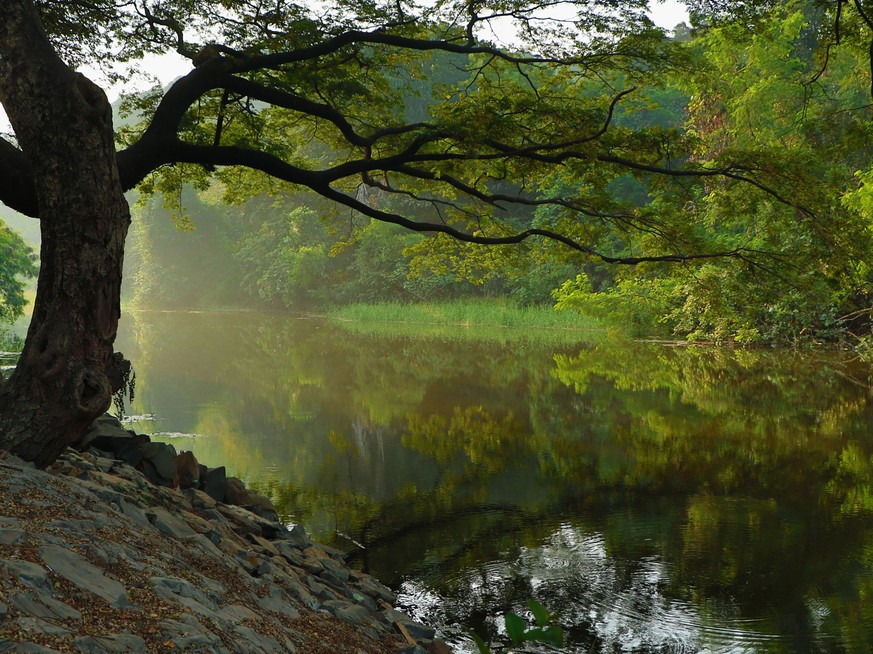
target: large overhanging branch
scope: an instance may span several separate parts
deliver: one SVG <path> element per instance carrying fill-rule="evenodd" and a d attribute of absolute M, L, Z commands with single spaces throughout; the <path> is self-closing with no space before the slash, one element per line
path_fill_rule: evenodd
<path fill-rule="evenodd" d="M 431 52 L 436 51 L 465 55 L 486 54 L 513 64 L 532 65 L 555 65 L 581 67 L 587 68 L 594 64 L 621 57 L 635 57 L 634 51 L 623 51 L 620 45 L 608 52 L 583 53 L 575 56 L 557 57 L 518 54 L 479 42 L 470 42 L 464 37 L 443 40 L 406 37 L 377 29 L 372 31 L 350 30 L 316 44 L 290 51 L 266 54 L 243 53 L 239 52 L 226 56 L 222 56 L 223 49 L 210 45 L 198 52 L 198 66 L 219 66 L 227 73 L 237 74 L 265 70 L 279 70 L 286 66 L 318 59 L 332 55 L 348 47 L 358 45 L 381 45 L 407 51 Z M 215 54 L 211 59 L 205 59 L 210 52 Z"/>
<path fill-rule="evenodd" d="M 440 180 L 492 207 L 505 211 L 508 205 L 517 205 L 531 207 L 544 207 L 548 206 L 561 207 L 590 218 L 610 222 L 624 229 L 649 233 L 665 240 L 671 237 L 654 221 L 632 213 L 600 211 L 592 208 L 576 198 L 532 198 L 502 194 L 486 193 L 448 176 L 441 176 Z M 441 204 L 462 213 L 469 213 L 458 204 L 435 198 L 422 196 L 403 189 L 397 189 L 390 184 L 373 178 L 368 173 L 361 177 L 366 185 L 388 193 L 403 195 L 421 203 L 433 205 Z M 407 172 L 410 176 L 433 181 L 436 176 L 409 168 Z"/>
<path fill-rule="evenodd" d="M 705 177 L 723 176 L 752 184 L 786 205 L 796 206 L 765 184 L 735 169 L 675 169 L 637 162 L 604 153 L 576 150 L 580 146 L 600 139 L 609 128 L 618 102 L 634 89 L 619 92 L 611 99 L 604 122 L 589 134 L 560 142 L 526 144 L 522 147 L 490 139 L 483 142 L 483 152 L 428 151 L 427 145 L 442 140 L 452 142 L 452 136 L 434 125 L 423 123 L 389 126 L 365 135 L 356 130 L 345 115 L 325 102 L 316 102 L 297 94 L 242 78 L 239 74 L 273 69 L 330 55 L 355 44 L 382 44 L 401 49 L 425 51 L 434 50 L 466 54 L 483 53 L 517 64 L 556 63 L 575 66 L 588 60 L 581 58 L 562 60 L 514 55 L 493 47 L 476 43 L 415 39 L 378 31 L 366 32 L 353 30 L 306 48 L 284 53 L 249 56 L 236 53 L 231 56 L 217 54 L 174 83 L 165 93 L 148 127 L 139 140 L 118 155 L 118 166 L 123 188 L 130 189 L 162 165 L 186 161 L 200 163 L 208 168 L 221 165 L 240 165 L 260 170 L 284 180 L 313 188 L 328 188 L 341 179 L 378 173 L 396 172 L 438 181 L 432 172 L 422 168 L 423 164 L 460 160 L 474 162 L 522 159 L 557 165 L 573 159 L 601 161 L 637 171 L 670 176 Z M 187 111 L 204 96 L 213 91 L 230 92 L 329 121 L 350 145 L 364 150 L 362 157 L 321 171 L 314 171 L 290 165 L 265 153 L 243 148 L 221 147 L 206 148 L 183 144 L 177 134 Z M 35 195 L 20 151 L 6 141 L 0 141 L 0 199 L 10 206 L 30 215 L 37 214 Z M 371 157 L 371 148 L 379 139 L 404 134 L 412 135 L 404 150 L 379 158 Z M 472 197 L 484 200 L 486 194 L 448 175 L 442 181 Z"/>
<path fill-rule="evenodd" d="M 445 234 L 461 242 L 490 246 L 519 244 L 533 237 L 541 237 L 558 242 L 576 251 L 612 264 L 635 265 L 646 262 L 685 262 L 704 259 L 725 258 L 734 258 L 747 259 L 752 252 L 743 248 L 709 253 L 684 254 L 678 253 L 657 256 L 617 257 L 606 255 L 565 235 L 550 230 L 534 228 L 503 236 L 488 236 L 468 233 L 447 224 L 415 221 L 395 213 L 387 212 L 377 209 L 331 187 L 312 188 L 323 196 L 369 217 L 380 221 L 397 225 L 416 232 Z"/>
<path fill-rule="evenodd" d="M 655 256 L 619 257 L 606 255 L 564 234 L 545 229 L 534 228 L 503 236 L 490 236 L 469 233 L 448 224 L 417 221 L 398 214 L 378 209 L 332 187 L 331 178 L 324 171 L 314 172 L 294 166 L 270 154 L 261 151 L 229 146 L 198 146 L 177 141 L 173 146 L 167 164 L 171 161 L 207 165 L 242 166 L 262 171 L 278 179 L 303 186 L 322 196 L 376 220 L 401 226 L 412 231 L 445 234 L 463 242 L 484 245 L 508 245 L 521 243 L 532 237 L 541 237 L 561 243 L 574 250 L 599 259 L 607 263 L 634 265 L 645 262 L 683 262 L 706 259 L 725 258 L 748 259 L 754 252 L 745 248 L 705 253 L 675 253 Z"/>
<path fill-rule="evenodd" d="M 23 214 L 35 217 L 38 213 L 35 187 L 28 163 L 22 151 L 5 139 L 0 138 L 0 202 L 9 207 Z"/>

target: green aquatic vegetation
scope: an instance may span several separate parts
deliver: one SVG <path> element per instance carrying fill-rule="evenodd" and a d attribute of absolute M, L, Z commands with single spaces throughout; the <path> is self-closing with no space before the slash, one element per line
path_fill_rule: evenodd
<path fill-rule="evenodd" d="M 535 626 L 529 628 L 524 618 L 512 612 L 505 613 L 504 622 L 507 636 L 512 646 L 517 646 L 527 642 L 543 643 L 559 648 L 563 647 L 563 630 L 555 623 L 556 617 L 552 614 L 541 604 L 535 600 L 529 599 L 526 604 L 533 616 Z M 476 645 L 480 654 L 490 654 L 490 647 L 476 632 L 471 630 L 470 634 Z"/>
<path fill-rule="evenodd" d="M 397 303 L 353 304 L 333 309 L 328 314 L 331 322 L 345 330 L 360 334 L 447 338 L 454 340 L 499 342 L 530 341 L 540 343 L 565 344 L 598 341 L 604 332 L 597 320 L 571 312 L 559 312 L 546 305 L 519 307 L 508 301 L 499 299 L 477 299 L 442 302 L 405 304 Z"/>

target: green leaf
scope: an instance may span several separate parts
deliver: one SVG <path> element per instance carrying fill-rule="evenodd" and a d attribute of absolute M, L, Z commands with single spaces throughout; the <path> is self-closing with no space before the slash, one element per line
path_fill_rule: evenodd
<path fill-rule="evenodd" d="M 514 613 L 507 613 L 505 617 L 505 625 L 507 634 L 513 644 L 518 644 L 524 641 L 525 628 L 526 626 L 523 619 Z"/>
<path fill-rule="evenodd" d="M 473 640 L 477 647 L 479 654 L 490 654 L 490 648 L 474 630 L 470 630 L 469 634 Z"/>
<path fill-rule="evenodd" d="M 545 627 L 549 622 L 552 616 L 548 610 L 541 604 L 535 600 L 529 599 L 527 602 L 528 607 L 531 611 L 538 626 Z"/>

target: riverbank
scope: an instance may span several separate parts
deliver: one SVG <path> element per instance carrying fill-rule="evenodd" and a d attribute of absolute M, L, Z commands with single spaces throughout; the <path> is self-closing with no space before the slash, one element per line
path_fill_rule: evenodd
<path fill-rule="evenodd" d="M 345 565 L 340 552 L 312 541 L 300 525 L 292 528 L 243 508 L 219 502 L 198 487 L 185 490 L 157 485 L 132 466 L 92 450 L 81 452 L 69 450 L 45 472 L 12 456 L 0 454 L 0 631 L 0 652 L 156 653 L 325 654 L 441 654 L 449 651 L 431 630 L 393 609 L 394 594 L 373 578 Z"/>

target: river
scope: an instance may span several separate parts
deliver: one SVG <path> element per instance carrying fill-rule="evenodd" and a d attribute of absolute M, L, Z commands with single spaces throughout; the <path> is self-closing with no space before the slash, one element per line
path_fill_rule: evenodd
<path fill-rule="evenodd" d="M 286 521 L 302 523 L 320 540 L 345 550 L 353 562 L 394 588 L 405 611 L 436 626 L 462 651 L 474 651 L 465 630 L 472 627 L 499 640 L 504 612 L 525 614 L 525 600 L 534 598 L 556 614 L 568 640 L 565 652 L 719 653 L 873 652 L 873 369 L 845 352 L 753 351 L 641 344 L 581 333 L 578 342 L 552 346 L 495 331 L 486 340 L 431 336 L 369 335 L 320 320 L 247 313 L 132 312 L 122 318 L 119 348 L 135 363 L 136 396 L 128 412 L 143 417 L 134 427 L 246 480 L 271 496 Z"/>

